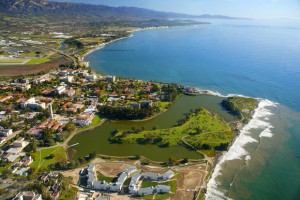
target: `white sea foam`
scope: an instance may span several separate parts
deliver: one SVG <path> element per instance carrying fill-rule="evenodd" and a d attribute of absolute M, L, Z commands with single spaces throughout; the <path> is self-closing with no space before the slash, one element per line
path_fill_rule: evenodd
<path fill-rule="evenodd" d="M 245 158 L 245 161 L 247 161 L 251 160 L 251 156 L 249 155 L 248 154 Z"/>
<path fill-rule="evenodd" d="M 229 94 L 225 97 L 240 97 L 251 98 L 251 97 L 239 94 Z"/>
<path fill-rule="evenodd" d="M 275 103 L 268 100 L 263 100 L 261 99 L 257 109 L 256 109 L 252 119 L 240 132 L 240 135 L 236 139 L 228 151 L 224 153 L 220 158 L 218 163 L 215 168 L 211 178 L 207 185 L 207 190 L 206 199 L 209 200 L 228 199 L 225 194 L 225 191 L 221 191 L 218 187 L 221 183 L 218 182 L 217 179 L 218 176 L 222 175 L 222 166 L 226 161 L 241 159 L 245 159 L 245 161 L 250 161 L 251 157 L 245 148 L 245 145 L 249 143 L 259 142 L 251 136 L 251 130 L 263 130 L 259 136 L 262 137 L 272 137 L 271 129 L 273 128 L 269 121 L 270 116 L 274 115 L 268 107 L 276 107 Z M 235 94 L 231 96 L 236 96 Z"/>
<path fill-rule="evenodd" d="M 273 127 L 274 129 L 274 127 L 270 125 L 270 126 L 263 131 L 261 133 L 259 136 L 260 138 L 265 137 L 269 137 L 269 138 L 273 136 L 273 134 L 271 130 Z"/>

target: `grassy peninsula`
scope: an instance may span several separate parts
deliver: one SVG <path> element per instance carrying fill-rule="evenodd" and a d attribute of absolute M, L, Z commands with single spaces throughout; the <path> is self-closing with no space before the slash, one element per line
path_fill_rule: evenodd
<path fill-rule="evenodd" d="M 183 144 L 184 140 L 192 145 L 198 149 L 216 149 L 222 149 L 230 143 L 233 138 L 234 134 L 231 127 L 227 123 L 222 117 L 203 108 L 194 110 L 196 111 L 186 115 L 186 119 L 178 120 L 178 126 L 173 128 L 165 129 L 152 130 L 148 131 L 134 130 L 125 131 L 115 130 L 110 140 L 111 142 L 120 143 L 127 143 L 150 144 L 156 144 L 162 147 L 174 146 Z"/>

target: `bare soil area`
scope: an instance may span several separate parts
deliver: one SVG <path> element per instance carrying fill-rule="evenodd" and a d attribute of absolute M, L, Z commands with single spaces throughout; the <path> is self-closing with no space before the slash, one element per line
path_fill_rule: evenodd
<path fill-rule="evenodd" d="M 208 172 L 206 170 L 206 164 L 198 164 L 200 165 L 196 165 L 179 168 L 175 169 L 180 176 L 177 181 L 177 189 L 175 193 L 171 198 L 171 199 L 176 200 L 180 200 L 184 199 L 187 200 L 191 200 L 194 198 L 195 194 L 201 187 L 205 186 L 206 182 L 205 183 L 205 178 Z"/>
<path fill-rule="evenodd" d="M 68 58 L 64 57 L 59 57 L 61 58 L 57 58 L 45 63 L 33 65 L 0 65 L 0 72 L 1 70 L 0 77 L 10 77 L 24 75 L 33 74 L 38 73 L 42 71 L 57 67 L 61 64 L 66 64 L 71 62 L 72 61 Z"/>

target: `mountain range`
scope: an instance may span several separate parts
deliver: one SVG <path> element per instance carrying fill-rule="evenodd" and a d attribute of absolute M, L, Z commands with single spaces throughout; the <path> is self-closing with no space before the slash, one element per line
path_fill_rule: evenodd
<path fill-rule="evenodd" d="M 190 18 L 211 18 L 234 19 L 238 18 L 218 15 L 204 15 L 196 16 L 177 13 L 163 12 L 140 8 L 132 7 L 113 7 L 102 5 L 95 5 L 79 3 L 59 2 L 54 2 L 46 0 L 0 0 L 0 15 L 6 14 L 11 15 L 32 15 L 37 16 L 60 17 L 64 17 L 68 18 L 81 17 L 93 19 L 110 20 L 114 21 L 135 20 L 159 19 Z"/>

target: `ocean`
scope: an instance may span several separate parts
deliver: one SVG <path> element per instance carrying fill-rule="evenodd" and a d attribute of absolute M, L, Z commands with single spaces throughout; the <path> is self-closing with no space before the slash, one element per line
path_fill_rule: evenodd
<path fill-rule="evenodd" d="M 300 22 L 284 20 L 213 20 L 211 25 L 205 25 L 141 31 L 133 33 L 133 37 L 127 38 L 110 44 L 86 56 L 93 70 L 106 74 L 139 79 L 178 83 L 187 86 L 194 86 L 215 91 L 223 95 L 237 94 L 259 98 L 262 100 L 252 120 L 242 131 L 228 152 L 223 154 L 208 184 L 206 199 L 280 199 L 293 200 L 299 199 L 300 194 L 300 88 Z"/>

